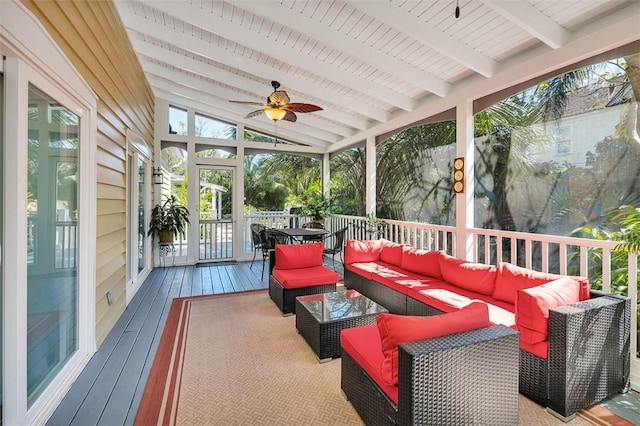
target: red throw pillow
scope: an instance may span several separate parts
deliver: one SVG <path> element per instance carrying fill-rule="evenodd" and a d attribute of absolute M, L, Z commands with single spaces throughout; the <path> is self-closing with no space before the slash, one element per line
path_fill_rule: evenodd
<path fill-rule="evenodd" d="M 518 291 L 516 301 L 516 325 L 521 334 L 521 341 L 530 344 L 535 344 L 548 340 L 548 325 L 549 309 L 555 307 L 580 302 L 580 284 L 574 279 L 567 277 L 562 277 L 554 281 L 534 287 Z"/>
<path fill-rule="evenodd" d="M 401 264 L 403 253 L 403 245 L 386 240 L 381 239 L 382 243 L 382 248 L 379 259 L 384 262 L 397 266 L 401 266 Z"/>
<path fill-rule="evenodd" d="M 322 243 L 311 243 L 307 244 L 289 244 L 291 245 L 277 244 L 275 247 L 275 268 L 281 270 L 306 268 L 316 266 L 320 266 L 324 263 L 322 261 L 324 244 Z"/>
<path fill-rule="evenodd" d="M 439 258 L 442 277 L 446 282 L 455 286 L 482 294 L 487 295 L 492 295 L 495 287 L 495 282 L 497 269 L 492 265 L 470 262 L 466 260 L 453 257 L 443 253 Z"/>
<path fill-rule="evenodd" d="M 382 249 L 382 240 L 347 240 L 345 247 L 344 258 L 345 264 L 359 263 L 364 262 L 374 262 L 379 260 Z"/>
<path fill-rule="evenodd" d="M 499 265 L 496 279 L 495 288 L 492 297 L 495 299 L 515 304 L 518 290 L 529 288 L 550 282 L 565 276 L 537 271 L 504 262 Z M 580 283 L 580 300 L 585 300 L 589 299 L 589 291 L 590 287 L 589 280 L 584 277 L 570 277 Z"/>
<path fill-rule="evenodd" d="M 382 379 L 390 385 L 398 385 L 398 345 L 401 343 L 443 336 L 490 326 L 487 304 L 479 302 L 474 302 L 455 312 L 432 316 L 409 316 L 390 314 L 380 314 L 377 318 L 377 324 L 381 339 L 383 353 L 384 357 L 381 368 Z"/>
<path fill-rule="evenodd" d="M 441 279 L 442 277 L 439 259 L 442 253 L 438 251 L 430 251 L 409 247 L 405 247 L 402 256 L 401 267 L 408 271 L 429 276 L 434 278 Z"/>

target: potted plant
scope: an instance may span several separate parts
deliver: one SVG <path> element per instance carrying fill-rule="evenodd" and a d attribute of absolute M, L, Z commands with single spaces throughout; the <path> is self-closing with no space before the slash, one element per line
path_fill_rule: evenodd
<path fill-rule="evenodd" d="M 323 223 L 325 218 L 329 212 L 330 206 L 330 200 L 321 193 L 315 192 L 306 196 L 302 203 L 300 214 L 306 216 L 310 216 L 314 222 Z"/>
<path fill-rule="evenodd" d="M 387 226 L 387 222 L 383 219 L 378 218 L 375 213 L 371 212 L 366 215 L 364 220 L 361 225 L 367 235 L 368 239 L 379 239 L 379 234 L 385 231 Z"/>
<path fill-rule="evenodd" d="M 179 203 L 177 198 L 173 195 L 167 197 L 163 204 L 158 204 L 152 209 L 150 218 L 148 235 L 150 236 L 157 232 L 160 243 L 172 243 L 177 234 L 184 236 L 187 224 L 189 224 L 189 212 L 187 208 Z"/>

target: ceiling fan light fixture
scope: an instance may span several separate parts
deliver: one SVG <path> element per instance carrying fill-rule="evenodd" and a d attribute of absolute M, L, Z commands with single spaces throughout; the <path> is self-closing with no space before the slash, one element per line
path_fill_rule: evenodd
<path fill-rule="evenodd" d="M 269 118 L 274 121 L 278 121 L 282 119 L 286 114 L 287 111 L 283 109 L 277 108 L 265 108 L 264 111 L 265 115 Z"/>

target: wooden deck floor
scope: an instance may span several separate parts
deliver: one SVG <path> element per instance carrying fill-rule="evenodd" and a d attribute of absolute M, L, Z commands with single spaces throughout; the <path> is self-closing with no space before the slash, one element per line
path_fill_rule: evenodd
<path fill-rule="evenodd" d="M 165 267 L 153 270 L 110 333 L 47 423 L 49 425 L 129 425 L 133 423 L 173 297 L 227 293 L 268 287 L 267 271 L 261 279 L 261 263 L 257 261 L 251 270 L 248 263 L 228 263 L 194 266 Z M 640 396 L 638 392 L 631 391 L 607 401 L 603 405 L 636 424 L 640 424 Z M 343 276 L 342 265 L 336 261 L 336 270 Z M 331 268 L 331 260 L 325 258 L 325 265 Z"/>
<path fill-rule="evenodd" d="M 173 297 L 216 294 L 268 288 L 268 271 L 261 279 L 261 262 L 257 260 L 251 270 L 248 262 L 211 264 L 196 266 L 184 266 L 157 268 L 153 270 L 114 327 L 47 423 L 49 425 L 129 425 L 133 424 Z M 338 260 L 335 267 L 342 277 L 342 266 Z M 331 259 L 324 258 L 328 267 L 332 266 Z"/>

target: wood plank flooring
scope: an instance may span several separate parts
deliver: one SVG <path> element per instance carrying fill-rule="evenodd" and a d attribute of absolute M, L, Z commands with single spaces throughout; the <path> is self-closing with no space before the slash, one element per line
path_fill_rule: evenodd
<path fill-rule="evenodd" d="M 101 346 L 46 424 L 50 425 L 129 425 L 133 424 L 170 306 L 173 298 L 186 296 L 216 294 L 268 288 L 268 271 L 261 277 L 262 262 L 257 259 L 252 269 L 249 262 L 211 264 L 196 266 L 181 266 L 157 268 L 153 270 Z M 336 261 L 336 268 L 342 277 L 342 265 Z M 331 259 L 325 259 L 326 267 L 332 267 Z"/>

